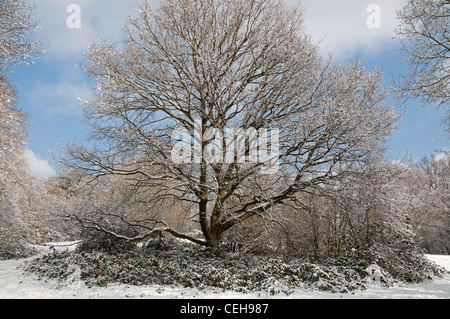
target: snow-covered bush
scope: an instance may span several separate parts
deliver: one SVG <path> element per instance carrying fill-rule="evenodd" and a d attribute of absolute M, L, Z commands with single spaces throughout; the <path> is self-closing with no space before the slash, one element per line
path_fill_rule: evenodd
<path fill-rule="evenodd" d="M 425 258 L 424 254 L 416 247 L 406 245 L 393 247 L 388 245 L 376 245 L 370 248 L 370 259 L 385 272 L 397 280 L 410 283 L 417 283 L 422 281 L 431 279 L 440 274 L 441 270 Z"/>
<path fill-rule="evenodd" d="M 81 269 L 81 278 L 88 286 L 105 286 L 112 283 L 121 283 L 131 285 L 149 285 L 153 284 L 178 286 L 202 289 L 210 288 L 243 292 L 261 291 L 269 294 L 284 293 L 288 294 L 298 287 L 344 293 L 364 288 L 369 284 L 374 284 L 374 272 L 358 261 L 347 259 L 332 259 L 324 260 L 320 263 L 313 263 L 307 260 L 295 259 L 288 262 L 276 258 L 247 255 L 239 257 L 223 256 L 219 257 L 214 250 L 202 248 L 178 250 L 157 250 L 143 247 L 126 252 L 111 254 L 103 252 L 80 252 L 72 253 L 68 252 L 54 253 L 35 259 L 27 263 L 25 270 L 38 275 L 42 278 L 53 278 L 64 282 L 70 277 L 75 269 Z M 377 284 L 388 286 L 392 282 L 387 280 L 379 280 Z"/>

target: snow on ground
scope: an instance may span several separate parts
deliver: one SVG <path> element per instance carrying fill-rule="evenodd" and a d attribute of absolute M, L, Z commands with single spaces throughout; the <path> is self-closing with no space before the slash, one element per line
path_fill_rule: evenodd
<path fill-rule="evenodd" d="M 69 278 L 64 284 L 51 280 L 38 280 L 34 275 L 24 274 L 20 267 L 26 260 L 18 260 L 0 261 L 0 299 L 121 299 L 128 298 L 139 299 L 143 298 L 154 299 L 189 299 L 193 298 L 200 299 L 247 299 L 270 298 L 281 299 L 285 298 L 296 299 L 384 299 L 450 299 L 450 273 L 445 274 L 443 278 L 437 278 L 432 281 L 416 284 L 398 286 L 390 288 L 372 287 L 364 291 L 359 291 L 353 294 L 336 294 L 302 289 L 298 289 L 291 295 L 279 294 L 272 296 L 257 292 L 246 294 L 229 291 L 224 292 L 216 290 L 202 290 L 161 286 L 156 285 L 139 287 L 119 284 L 106 287 L 95 287 L 89 288 L 77 279 L 75 270 L 74 278 Z M 450 256 L 426 255 L 429 259 L 450 271 Z M 58 250 L 75 248 L 74 243 L 57 243 L 39 247 L 42 252 L 48 251 L 52 245 Z"/>

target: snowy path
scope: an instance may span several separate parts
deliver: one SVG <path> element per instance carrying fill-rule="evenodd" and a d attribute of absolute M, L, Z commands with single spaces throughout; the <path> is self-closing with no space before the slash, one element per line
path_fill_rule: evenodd
<path fill-rule="evenodd" d="M 23 274 L 23 270 L 19 268 L 25 260 L 14 260 L 12 261 L 0 261 L 0 299 L 43 298 L 47 299 L 90 298 L 149 298 L 153 299 L 164 298 L 168 299 L 181 298 L 212 298 L 216 299 L 221 298 L 251 299 L 264 298 L 274 298 L 315 299 L 319 298 L 336 299 L 359 298 L 363 299 L 370 298 L 395 298 L 410 299 L 416 298 L 424 299 L 431 298 L 450 299 L 450 274 L 448 273 L 442 278 L 438 278 L 430 282 L 390 288 L 373 288 L 353 294 L 335 294 L 306 290 L 299 290 L 288 296 L 281 294 L 272 296 L 256 293 L 246 294 L 231 292 L 219 292 L 211 290 L 201 291 L 194 289 L 176 288 L 156 286 L 148 286 L 140 287 L 121 285 L 111 285 L 106 288 L 96 287 L 90 288 L 77 281 L 60 284 L 51 280 L 38 280 L 33 276 Z M 440 256 L 430 255 L 430 259 L 450 271 L 450 256 Z"/>

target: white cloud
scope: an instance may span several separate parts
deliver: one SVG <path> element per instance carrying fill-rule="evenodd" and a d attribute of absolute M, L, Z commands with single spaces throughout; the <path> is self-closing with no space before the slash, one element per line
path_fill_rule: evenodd
<path fill-rule="evenodd" d="M 343 0 L 339 1 L 319 0 L 304 0 L 300 2 L 305 9 L 304 19 L 306 32 L 312 36 L 314 40 L 321 40 L 321 51 L 324 56 L 331 52 L 337 58 L 346 58 L 354 56 L 359 51 L 376 54 L 385 49 L 392 49 L 396 44 L 393 39 L 395 30 L 398 24 L 397 12 L 406 2 L 406 0 Z M 366 10 L 372 4 L 376 4 L 380 9 L 381 27 L 372 29 L 368 27 L 367 20 L 372 13 Z M 295 0 L 289 0 L 288 3 L 295 3 Z"/>
<path fill-rule="evenodd" d="M 31 150 L 27 149 L 25 149 L 24 155 L 29 165 L 29 170 L 36 176 L 40 178 L 45 179 L 56 175 L 56 170 L 50 166 L 49 162 L 47 160 L 41 159 Z"/>
<path fill-rule="evenodd" d="M 51 117 L 56 114 L 73 114 L 80 115 L 81 109 L 79 98 L 89 98 L 91 95 L 91 91 L 87 84 L 81 80 L 75 81 L 64 80 L 59 82 L 37 83 L 31 93 L 30 91 L 30 103 L 35 107 L 45 108 L 49 117 Z"/>
<path fill-rule="evenodd" d="M 83 52 L 87 50 L 90 42 L 105 37 L 116 40 L 120 38 L 121 33 L 121 29 L 126 20 L 127 15 L 134 11 L 135 1 L 113 0 L 41 0 L 36 2 L 36 16 L 41 20 L 40 25 L 42 29 L 37 34 L 42 40 L 47 48 L 47 54 L 59 58 L 80 57 Z M 72 14 L 66 10 L 72 4 L 76 4 L 80 7 L 81 28 L 69 28 L 67 24 L 67 20 Z M 150 2 L 157 4 L 160 1 L 154 0 Z"/>
<path fill-rule="evenodd" d="M 321 51 L 325 55 L 331 52 L 337 57 L 344 57 L 353 56 L 356 50 L 361 50 L 376 53 L 394 44 L 392 38 L 398 22 L 396 15 L 397 10 L 405 4 L 407 0 L 343 0 L 339 1 L 321 0 L 300 0 L 301 4 L 305 9 L 305 30 L 317 40 L 322 40 Z M 42 30 L 37 34 L 47 46 L 48 50 L 47 54 L 58 58 L 79 57 L 87 49 L 90 42 L 105 37 L 109 39 L 119 40 L 121 35 L 121 29 L 128 15 L 134 12 L 136 2 L 120 0 L 41 0 L 36 2 L 36 16 L 41 19 Z M 66 23 L 71 13 L 67 13 L 67 7 L 75 2 L 81 9 L 81 29 L 70 29 Z M 370 14 L 366 9 L 373 4 L 378 5 L 381 10 L 381 29 L 370 29 L 367 25 L 367 20 Z M 150 0 L 151 4 L 156 7 L 160 0 Z M 285 0 L 290 4 L 296 4 L 299 0 Z"/>

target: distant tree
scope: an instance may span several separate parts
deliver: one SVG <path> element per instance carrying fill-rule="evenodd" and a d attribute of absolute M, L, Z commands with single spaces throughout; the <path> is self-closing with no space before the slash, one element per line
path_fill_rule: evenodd
<path fill-rule="evenodd" d="M 93 126 L 92 139 L 98 141 L 97 147 L 89 148 L 71 144 L 67 145 L 66 168 L 85 169 L 96 176 L 113 174 L 127 176 L 142 189 L 161 188 L 152 198 L 157 202 L 164 198 L 175 198 L 195 206 L 193 213 L 203 234 L 202 239 L 182 233 L 161 219 L 157 222 L 133 224 L 140 231 L 138 236 L 124 236 L 129 240 L 139 240 L 161 231 L 204 245 L 215 245 L 221 242 L 224 233 L 254 217 L 264 218 L 279 205 L 290 200 L 295 194 L 312 185 L 319 185 L 337 177 L 338 167 L 349 167 L 369 160 L 383 150 L 385 138 L 391 134 L 397 119 L 392 107 L 383 103 L 387 96 L 380 71 L 367 72 L 359 61 L 338 67 L 323 63 L 315 45 L 303 31 L 301 10 L 286 6 L 283 1 L 265 0 L 178 0 L 162 1 L 156 11 L 146 1 L 141 4 L 137 13 L 128 19 L 124 29 L 124 40 L 120 49 L 105 40 L 92 45 L 86 57 L 85 71 L 97 81 L 95 99 L 84 102 L 86 116 Z M 182 163 L 173 160 L 173 148 L 184 141 L 187 151 L 194 145 Z M 267 135 L 260 135 L 256 140 L 267 139 L 267 148 L 258 148 L 258 153 L 253 153 L 256 144 L 250 133 L 267 129 Z M 247 133 L 227 142 L 228 128 Z M 231 161 L 225 161 L 228 151 L 237 149 L 241 145 L 245 158 L 231 152 Z M 274 165 L 268 151 L 278 155 L 279 170 L 268 171 Z M 107 226 L 84 221 L 85 226 L 108 232 Z M 147 209 L 155 209 L 150 202 Z"/>
<path fill-rule="evenodd" d="M 22 155 L 27 136 L 26 131 L 26 115 L 15 108 L 15 102 L 16 96 L 14 88 L 2 77 L 0 77 L 0 259 L 9 258 L 19 255 L 23 248 L 23 244 L 24 224 L 21 218 L 19 181 L 23 175 L 23 170 L 26 166 Z"/>
<path fill-rule="evenodd" d="M 450 0 L 409 0 L 405 7 L 397 13 L 402 22 L 397 30 L 397 35 L 401 42 L 401 49 L 408 57 L 407 63 L 409 67 L 409 74 L 403 78 L 403 82 L 399 88 L 402 96 L 407 97 L 422 98 L 425 103 L 437 103 L 442 106 L 448 107 L 450 100 Z M 448 112 L 445 120 L 448 131 L 450 128 L 450 118 Z"/>
<path fill-rule="evenodd" d="M 450 154 L 446 151 L 436 153 L 432 158 L 426 157 L 418 162 L 416 175 L 408 180 L 416 182 L 412 186 L 416 191 L 414 210 L 412 222 L 414 228 L 421 245 L 428 253 L 437 254 L 450 254 Z"/>
<path fill-rule="evenodd" d="M 23 112 L 15 108 L 16 96 L 16 92 L 14 88 L 4 77 L 0 76 L 0 156 L 5 156 L 6 154 L 15 152 L 17 148 L 24 145 L 27 139 L 26 129 L 28 125 L 27 120 L 27 115 Z"/>
<path fill-rule="evenodd" d="M 38 24 L 33 15 L 32 8 L 23 0 L 2 0 L 0 3 L 0 71 L 9 70 L 13 66 L 30 63 L 40 51 L 40 45 L 38 41 L 34 41 L 30 38 L 30 34 L 38 28 Z"/>
<path fill-rule="evenodd" d="M 16 92 L 14 88 L 4 76 L 5 72 L 10 71 L 13 66 L 30 63 L 39 51 L 39 43 L 31 40 L 29 36 L 37 27 L 30 7 L 23 1 L 2 0 L 0 4 L 0 259 L 23 256 L 28 252 L 27 244 L 30 239 L 30 212 L 32 204 L 29 195 L 39 188 L 34 184 L 35 179 L 28 170 L 28 166 L 24 157 L 24 146 L 27 141 L 27 115 L 16 108 Z"/>
<path fill-rule="evenodd" d="M 56 222 L 56 216 L 59 212 L 51 209 L 51 201 L 44 182 L 36 177 L 30 172 L 28 163 L 25 157 L 25 145 L 28 139 L 27 132 L 28 125 L 27 114 L 16 108 L 16 92 L 14 88 L 5 78 L 0 76 L 0 258 L 20 257 L 29 253 L 29 243 L 35 243 L 58 238 L 57 229 L 62 227 L 53 227 L 61 221 Z"/>

